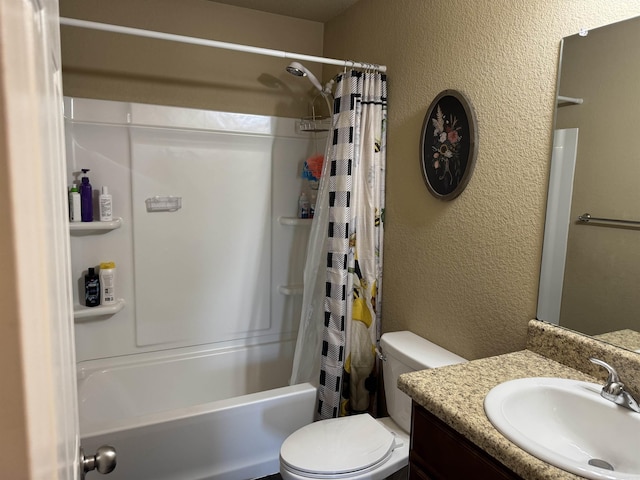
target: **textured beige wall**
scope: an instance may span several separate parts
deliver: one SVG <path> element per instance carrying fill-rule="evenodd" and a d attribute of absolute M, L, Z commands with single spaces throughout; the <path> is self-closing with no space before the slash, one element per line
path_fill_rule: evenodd
<path fill-rule="evenodd" d="M 572 219 L 588 211 L 592 216 L 640 220 L 640 189 L 637 182 L 640 177 L 640 136 L 635 133 L 640 105 L 638 82 L 640 75 L 640 56 L 634 53 L 640 46 L 640 18 L 592 31 L 586 36 L 573 35 L 564 42 L 560 94 L 584 98 L 584 105 L 559 107 L 556 128 L 579 128 L 578 149 L 571 213 Z M 640 303 L 638 274 L 640 267 L 639 231 L 599 226 L 587 226 L 571 222 L 569 231 L 560 325 L 593 334 L 628 328 L 640 330 Z"/>
<path fill-rule="evenodd" d="M 311 85 L 306 79 L 296 78 L 284 71 L 290 60 L 286 59 L 143 38 L 65 26 L 61 28 L 64 94 L 70 96 L 171 105 L 246 113 L 299 117 L 307 114 Z M 227 42 L 321 56 L 323 45 L 323 24 L 229 6 L 205 0 L 60 0 L 61 16 Z M 320 77 L 321 66 L 308 63 L 309 69 Z"/>
<path fill-rule="evenodd" d="M 559 43 L 563 36 L 640 14 L 637 0 L 450 0 L 363 0 L 324 27 L 324 39 L 321 24 L 221 5 L 203 0 L 111 0 L 61 0 L 61 15 L 305 53 L 387 64 L 389 68 L 389 119 L 384 300 L 384 330 L 410 329 L 470 359 L 523 348 L 527 321 L 535 316 Z M 284 72 L 285 60 L 138 39 L 62 28 L 65 94 L 69 95 L 175 105 L 231 111 L 298 116 L 306 112 L 309 88 Z M 465 192 L 452 202 L 442 202 L 429 195 L 421 177 L 418 152 L 419 136 L 426 108 L 437 93 L 448 88 L 459 89 L 470 98 L 478 117 L 479 151 L 475 172 Z M 319 73 L 319 65 L 307 64 Z M 325 78 L 333 71 L 325 67 Z"/>
<path fill-rule="evenodd" d="M 581 27 L 591 28 L 640 14 L 638 1 L 570 0 L 452 0 L 445 3 L 434 0 L 362 0 L 344 14 L 326 24 L 324 55 L 386 64 L 389 68 L 389 115 L 383 330 L 408 329 L 470 359 L 524 348 L 528 320 L 535 317 L 544 218 L 559 44 L 561 37 L 577 33 Z M 418 147 L 423 118 L 430 101 L 443 89 L 457 89 L 466 94 L 474 106 L 478 120 L 479 144 L 476 171 L 463 195 L 450 202 L 442 202 L 430 196 L 421 177 Z"/>

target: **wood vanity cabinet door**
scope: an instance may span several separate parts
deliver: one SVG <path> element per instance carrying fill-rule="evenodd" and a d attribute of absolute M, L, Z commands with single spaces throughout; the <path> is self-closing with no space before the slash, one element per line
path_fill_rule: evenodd
<path fill-rule="evenodd" d="M 410 455 L 409 480 L 440 480 L 499 479 L 522 480 L 520 477 L 422 407 L 414 403 L 412 421 Z"/>

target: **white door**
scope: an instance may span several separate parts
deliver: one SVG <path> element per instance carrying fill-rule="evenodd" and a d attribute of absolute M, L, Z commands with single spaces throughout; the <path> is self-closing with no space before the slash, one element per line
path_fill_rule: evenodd
<path fill-rule="evenodd" d="M 15 479 L 71 480 L 79 478 L 79 438 L 70 271 L 62 107 L 62 89 L 57 0 L 0 0 L 0 209 L 0 307 L 3 315 L 0 324 L 0 370 L 4 379 L 0 394 L 0 477 Z"/>

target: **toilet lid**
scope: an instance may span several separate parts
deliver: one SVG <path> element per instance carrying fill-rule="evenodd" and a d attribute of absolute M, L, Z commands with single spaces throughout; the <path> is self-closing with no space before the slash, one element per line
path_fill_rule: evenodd
<path fill-rule="evenodd" d="M 285 440 L 280 451 L 280 456 L 283 463 L 296 470 L 313 474 L 341 474 L 362 470 L 372 466 L 387 458 L 394 449 L 394 435 L 386 429 L 368 414 L 362 414 L 353 416 L 324 420 L 310 424 L 296 431 Z"/>

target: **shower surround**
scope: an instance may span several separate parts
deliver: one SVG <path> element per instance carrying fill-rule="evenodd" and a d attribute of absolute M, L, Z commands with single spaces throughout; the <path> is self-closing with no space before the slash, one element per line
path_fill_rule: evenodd
<path fill-rule="evenodd" d="M 304 160 L 324 147 L 325 140 L 299 132 L 294 119 L 65 97 L 65 127 L 69 183 L 78 182 L 77 172 L 86 167 L 95 192 L 106 185 L 113 197 L 113 215 L 121 220 L 118 228 L 71 230 L 71 247 L 74 302 L 80 311 L 85 270 L 109 260 L 116 263 L 116 294 L 124 306 L 117 313 L 84 311 L 76 317 L 75 329 L 82 442 L 107 441 L 120 449 L 119 459 L 133 454 L 130 440 L 144 425 L 154 438 L 160 430 L 168 435 L 165 446 L 179 441 L 195 445 L 204 439 L 212 445 L 228 440 L 214 437 L 229 431 L 214 422 L 204 437 L 189 439 L 172 430 L 176 422 L 222 409 L 226 418 L 234 406 L 252 409 L 254 418 L 262 418 L 261 408 L 280 408 L 297 395 L 316 398 L 312 386 L 287 391 L 301 308 L 301 287 L 310 220 L 296 220 L 297 200 L 305 185 L 300 177 Z M 238 428 L 240 445 L 246 435 L 266 434 L 265 444 L 280 444 L 268 435 L 285 435 L 311 420 L 312 399 L 303 415 L 280 426 L 259 424 Z M 242 478 L 242 471 L 258 471 L 266 476 L 277 462 L 277 448 L 260 460 L 262 467 L 249 465 L 252 455 L 236 460 L 238 472 L 224 471 L 221 478 Z M 178 469 L 173 478 L 190 478 L 186 470 Z M 165 208 L 164 201 L 178 199 L 181 205 Z M 201 470 L 196 478 L 218 478 Z"/>

